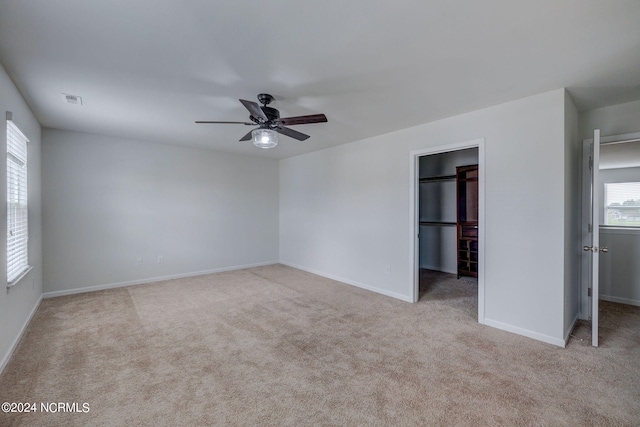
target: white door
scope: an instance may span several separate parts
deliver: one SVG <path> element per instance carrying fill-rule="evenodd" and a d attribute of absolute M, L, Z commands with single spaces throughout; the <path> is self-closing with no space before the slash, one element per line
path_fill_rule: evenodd
<path fill-rule="evenodd" d="M 586 229 L 583 251 L 588 252 L 586 262 L 587 268 L 582 270 L 587 278 L 587 289 L 590 299 L 590 303 L 588 308 L 591 320 L 592 330 L 592 345 L 598 347 L 598 329 L 599 285 L 598 281 L 599 269 L 599 213 L 599 186 L 597 185 L 599 177 L 600 133 L 600 129 L 595 129 L 593 141 L 584 144 L 585 153 L 588 149 L 588 163 L 585 167 L 585 172 L 583 176 L 589 189 L 585 186 L 585 198 L 588 203 L 588 223 Z"/>

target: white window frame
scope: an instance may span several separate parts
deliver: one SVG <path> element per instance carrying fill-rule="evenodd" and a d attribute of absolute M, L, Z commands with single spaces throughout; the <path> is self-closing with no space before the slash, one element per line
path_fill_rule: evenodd
<path fill-rule="evenodd" d="M 7 287 L 14 286 L 31 270 L 28 260 L 28 242 L 29 238 L 28 225 L 28 188 L 27 183 L 28 179 L 27 166 L 27 145 L 29 141 L 12 120 L 7 119 Z"/>

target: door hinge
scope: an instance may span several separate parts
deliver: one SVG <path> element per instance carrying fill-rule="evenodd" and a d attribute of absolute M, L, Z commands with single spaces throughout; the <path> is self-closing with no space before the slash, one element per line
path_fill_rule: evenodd
<path fill-rule="evenodd" d="M 588 232 L 591 233 L 592 231 L 592 224 L 588 224 Z"/>
<path fill-rule="evenodd" d="M 593 169 L 593 157 L 589 157 L 589 169 Z"/>
<path fill-rule="evenodd" d="M 592 295 L 592 288 L 588 288 L 588 296 L 591 297 Z"/>

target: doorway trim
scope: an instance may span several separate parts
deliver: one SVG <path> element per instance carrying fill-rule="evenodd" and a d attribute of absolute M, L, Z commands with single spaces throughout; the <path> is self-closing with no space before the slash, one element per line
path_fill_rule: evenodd
<path fill-rule="evenodd" d="M 582 242 L 584 246 L 585 235 L 588 234 L 588 225 L 591 223 L 589 199 L 590 201 L 590 188 L 591 182 L 584 174 L 588 172 L 585 168 L 589 163 L 590 156 L 585 147 L 589 147 L 593 142 L 593 138 L 582 139 L 583 144 L 582 161 L 582 202 L 582 219 L 581 226 Z M 587 321 L 591 317 L 590 304 L 588 294 L 588 290 L 590 286 L 591 270 L 590 258 L 586 257 L 584 253 L 581 258 L 580 275 L 580 281 L 581 283 L 579 301 L 579 318 Z M 640 132 L 632 132 L 634 133 L 617 134 L 604 137 L 600 136 L 600 146 L 607 145 L 634 142 L 640 141 Z M 605 207 L 600 205 L 600 199 L 593 201 L 598 205 L 597 208 L 602 212 Z M 599 168 L 599 164 L 592 166 Z M 595 224 L 593 228 L 595 231 Z"/>
<path fill-rule="evenodd" d="M 426 148 L 410 152 L 410 189 L 409 202 L 410 212 L 409 231 L 410 240 L 410 275 L 413 285 L 413 302 L 417 302 L 419 297 L 419 270 L 418 211 L 419 207 L 418 186 L 419 160 L 422 156 L 455 151 L 471 148 L 478 148 L 478 207 L 478 247 L 479 251 L 478 258 L 478 322 L 484 325 L 485 321 L 485 168 L 485 138 L 478 139 Z"/>

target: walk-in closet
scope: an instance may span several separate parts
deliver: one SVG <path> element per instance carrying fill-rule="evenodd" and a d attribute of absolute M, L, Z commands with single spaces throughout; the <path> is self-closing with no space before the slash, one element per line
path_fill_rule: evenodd
<path fill-rule="evenodd" d="M 477 285 L 479 250 L 478 237 L 478 147 L 422 156 L 419 160 L 419 201 L 419 298 L 443 298 L 456 295 L 477 298 Z"/>

